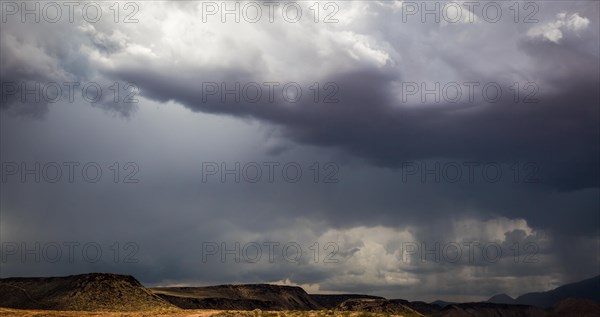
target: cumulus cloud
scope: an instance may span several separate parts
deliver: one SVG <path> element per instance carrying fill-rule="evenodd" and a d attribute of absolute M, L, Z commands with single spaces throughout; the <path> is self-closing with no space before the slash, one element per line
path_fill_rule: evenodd
<path fill-rule="evenodd" d="M 588 18 L 582 17 L 577 13 L 568 14 L 563 12 L 558 14 L 555 21 L 546 23 L 539 26 L 536 26 L 530 29 L 527 34 L 531 37 L 541 37 L 552 42 L 557 43 L 563 38 L 563 30 L 571 31 L 577 34 L 579 31 L 587 29 L 591 21 Z"/>

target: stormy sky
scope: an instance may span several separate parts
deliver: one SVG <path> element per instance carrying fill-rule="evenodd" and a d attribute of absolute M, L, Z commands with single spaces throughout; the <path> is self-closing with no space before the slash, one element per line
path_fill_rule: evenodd
<path fill-rule="evenodd" d="M 518 294 L 549 289 L 599 274 L 600 252 L 600 110 L 600 4 L 596 1 L 437 2 L 383 1 L 219 1 L 23 2 L 2 0 L 0 32 L 0 154 L 1 162 L 0 203 L 1 277 L 63 275 L 99 271 L 132 274 L 146 285 L 203 285 L 229 283 L 276 283 L 302 286 L 310 292 L 356 292 L 413 300 L 483 300 L 496 293 Z"/>

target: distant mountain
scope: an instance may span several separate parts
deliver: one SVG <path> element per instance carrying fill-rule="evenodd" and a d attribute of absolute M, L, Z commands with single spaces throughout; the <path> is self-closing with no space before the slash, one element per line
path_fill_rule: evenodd
<path fill-rule="evenodd" d="M 491 297 L 491 298 L 487 300 L 488 303 L 503 304 L 516 304 L 515 299 L 514 299 L 508 295 L 504 294 L 498 294 Z"/>
<path fill-rule="evenodd" d="M 458 304 L 454 302 L 449 302 L 440 300 L 436 300 L 436 301 L 429 303 L 435 305 L 436 305 L 442 308 L 443 308 L 449 305 L 454 304 Z"/>
<path fill-rule="evenodd" d="M 516 298 L 513 303 L 516 304 L 529 305 L 546 308 L 550 308 L 555 304 L 560 301 L 568 298 L 587 299 L 600 302 L 600 275 L 595 277 L 578 282 L 564 285 L 552 290 L 544 292 L 535 292 L 522 295 Z M 489 303 L 495 296 L 488 300 Z"/>
<path fill-rule="evenodd" d="M 132 276 L 103 273 L 92 273 L 60 277 L 8 278 L 0 278 L 0 307 L 23 309 L 94 311 L 142 311 L 168 308 L 172 310 L 176 308 L 151 292 L 142 285 Z"/>

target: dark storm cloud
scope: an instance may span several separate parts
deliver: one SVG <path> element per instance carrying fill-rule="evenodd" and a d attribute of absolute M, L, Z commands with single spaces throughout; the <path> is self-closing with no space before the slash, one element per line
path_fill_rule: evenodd
<path fill-rule="evenodd" d="M 531 41 L 522 45 L 527 54 L 539 61 L 540 66 L 555 64 L 566 70 L 564 74 L 541 74 L 539 103 L 525 104 L 505 100 L 494 104 L 436 105 L 424 104 L 405 108 L 394 95 L 393 85 L 406 79 L 396 72 L 377 69 L 362 69 L 331 75 L 321 82 L 334 82 L 340 86 L 339 103 L 319 104 L 308 102 L 292 104 L 281 100 L 275 103 L 260 104 L 209 102 L 203 101 L 199 87 L 201 83 L 210 81 L 232 83 L 253 81 L 248 75 L 234 74 L 227 75 L 217 70 L 200 69 L 190 73 L 180 69 L 177 73 L 166 74 L 167 69 L 115 70 L 110 76 L 138 83 L 147 97 L 163 101 L 176 100 L 196 111 L 255 117 L 280 125 L 286 136 L 298 142 L 323 146 L 340 147 L 379 166 L 400 167 L 402 162 L 436 158 L 453 158 L 478 161 L 497 161 L 502 162 L 527 161 L 539 163 L 543 171 L 540 177 L 543 183 L 562 190 L 570 190 L 598 186 L 598 168 L 599 150 L 594 144 L 598 144 L 598 96 L 596 88 L 600 83 L 596 70 L 599 66 L 597 56 L 570 51 L 559 45 L 540 41 Z M 482 83 L 495 82 L 492 78 L 473 78 L 472 81 Z M 545 89 L 546 83 L 558 84 L 558 88 Z M 506 93 L 510 84 L 502 83 Z"/>
<path fill-rule="evenodd" d="M 79 19 L 71 23 L 63 20 L 48 27 L 38 23 L 2 23 L 2 34 L 0 42 L 1 57 L 0 62 L 2 76 L 0 86 L 2 93 L 0 100 L 0 108 L 9 114 L 21 116 L 31 116 L 39 119 L 43 118 L 52 104 L 59 102 L 84 102 L 112 113 L 127 117 L 136 111 L 136 105 L 124 103 L 122 99 L 114 103 L 109 89 L 114 82 L 97 74 L 85 53 L 80 50 L 82 45 L 91 45 L 101 54 L 105 55 L 118 50 L 123 45 L 118 30 L 110 37 L 98 32 L 96 28 L 103 29 L 102 24 L 80 26 L 81 15 Z M 83 96 L 82 87 L 88 84 L 99 85 L 102 89 L 102 94 L 95 98 L 95 90 L 92 89 L 87 100 Z M 91 103 L 89 99 L 95 99 Z"/>
<path fill-rule="evenodd" d="M 392 60 L 399 58 L 401 62 L 375 66 L 364 61 L 357 61 L 343 69 L 322 73 L 314 69 L 321 85 L 331 81 L 339 86 L 338 103 L 313 103 L 308 96 L 297 103 L 285 102 L 278 93 L 274 102 L 232 102 L 231 95 L 226 102 L 203 99 L 202 83 L 226 83 L 230 89 L 235 83 L 266 82 L 268 58 L 262 56 L 255 67 L 237 67 L 197 65 L 192 62 L 175 64 L 172 60 L 141 57 L 139 61 L 124 63 L 115 62 L 121 67 L 100 68 L 105 77 L 138 83 L 143 95 L 162 102 L 174 100 L 195 111 L 255 118 L 279 125 L 284 135 L 297 142 L 327 147 L 341 148 L 378 166 L 399 168 L 402 161 L 444 158 L 498 162 L 530 161 L 540 164 L 542 183 L 561 190 L 572 190 L 598 186 L 599 143 L 598 124 L 598 50 L 586 43 L 598 41 L 598 33 L 593 31 L 599 22 L 590 15 L 591 22 L 588 29 L 578 32 L 563 29 L 564 37 L 557 43 L 538 37 L 521 36 L 527 29 L 512 34 L 510 22 L 482 26 L 482 33 L 497 37 L 505 35 L 507 44 L 516 46 L 516 51 L 494 44 L 498 51 L 506 49 L 508 58 L 496 54 L 487 61 L 472 56 L 477 47 L 466 41 L 466 51 L 455 45 L 447 45 L 443 50 L 416 48 L 418 37 L 432 33 L 452 38 L 461 36 L 461 32 L 471 31 L 476 26 L 443 26 L 433 23 L 399 25 L 392 22 L 371 20 L 360 27 L 366 32 L 380 28 L 384 31 L 377 36 L 398 51 L 390 56 Z M 487 83 L 499 83 L 503 88 L 503 98 L 497 103 L 486 103 L 480 98 L 473 102 L 453 104 L 423 102 L 408 107 L 399 98 L 398 86 L 403 82 L 425 82 L 431 87 L 439 76 L 458 83 L 475 82 L 481 87 Z M 514 76 L 521 78 L 519 85 L 532 81 L 539 90 L 535 96 L 539 103 L 515 103 L 510 96 Z M 428 74 L 425 68 L 421 74 L 410 68 L 410 58 L 419 58 L 420 52 L 433 62 L 441 61 L 440 69 L 449 69 L 455 74 L 449 77 L 441 70 Z M 374 6 L 369 8 L 393 21 L 399 20 L 384 9 Z M 539 24 L 552 23 L 556 16 L 547 12 Z M 491 72 L 485 70 L 496 63 L 507 67 Z M 306 95 L 312 82 L 306 80 L 300 83 Z M 315 49 L 329 44 L 320 39 Z M 518 69 L 525 59 L 528 69 Z M 344 50 L 340 48 L 336 53 L 343 59 Z M 308 66 L 311 59 L 297 61 Z M 414 62 L 425 67 L 428 63 Z M 412 35 L 404 29 L 415 30 Z M 521 91 L 521 98 L 529 91 Z M 554 13 L 561 12 L 552 7 Z"/>
<path fill-rule="evenodd" d="M 136 83 L 144 96 L 162 102 L 173 100 L 195 111 L 255 118 L 279 125 L 284 135 L 297 142 L 321 146 L 341 148 L 378 166 L 399 168 L 403 161 L 448 158 L 479 161 L 497 161 L 501 162 L 530 161 L 540 164 L 542 182 L 559 190 L 575 190 L 599 185 L 598 168 L 599 152 L 598 115 L 598 52 L 585 44 L 598 40 L 598 32 L 591 32 L 599 22 L 591 17 L 591 26 L 580 34 L 564 30 L 565 35 L 559 44 L 540 38 L 521 37 L 507 42 L 518 47 L 514 59 L 530 59 L 529 70 L 507 69 L 499 73 L 484 71 L 489 65 L 469 62 L 470 51 L 459 52 L 455 45 L 443 50 L 430 49 L 423 52 L 428 59 L 442 62 L 441 68 L 448 68 L 457 75 L 449 77 L 454 83 L 475 82 L 481 86 L 496 81 L 503 87 L 504 98 L 490 105 L 479 98 L 473 102 L 450 104 L 425 102 L 407 107 L 399 98 L 398 84 L 409 82 L 435 84 L 437 75 L 448 77 L 441 71 L 416 77 L 404 60 L 421 52 L 422 48 L 400 50 L 400 46 L 416 44 L 417 35 L 408 35 L 406 29 L 457 37 L 473 25 L 445 27 L 434 23 L 416 23 L 399 27 L 395 23 L 369 21 L 363 28 L 366 32 L 385 26 L 381 41 L 388 41 L 403 61 L 393 65 L 388 61 L 383 67 L 359 61 L 345 69 L 320 74 L 320 84 L 331 82 L 338 84 L 337 103 L 311 103 L 309 93 L 310 81 L 300 82 L 306 97 L 297 103 L 288 103 L 276 92 L 274 102 L 234 103 L 230 95 L 227 101 L 203 100 L 202 84 L 207 82 L 226 83 L 230 88 L 234 83 L 267 82 L 265 65 L 271 61 L 263 55 L 256 67 L 212 66 L 204 64 L 195 65 L 193 59 L 176 64 L 170 58 L 152 59 L 142 56 L 119 63 L 131 38 L 118 30 L 111 30 L 104 24 L 78 28 L 82 32 L 65 46 L 49 39 L 41 46 L 49 49 L 38 50 L 37 60 L 19 58 L 9 41 L 20 42 L 9 29 L 3 40 L 3 80 L 22 82 L 27 74 L 37 80 L 57 80 L 51 75 L 61 74 L 63 80 L 94 79 L 108 83 L 114 80 Z M 95 70 L 92 61 L 73 73 L 67 66 L 78 60 L 75 46 L 77 42 L 90 44 L 106 59 L 117 57 L 112 67 L 102 66 Z M 532 80 L 540 90 L 535 96 L 540 102 L 531 104 L 516 103 L 510 98 L 511 76 L 516 75 Z M 104 99 L 98 106 L 127 115 L 135 111 L 135 105 L 113 104 Z M 504 22 L 497 25 L 484 25 L 483 29 L 493 29 L 493 35 L 512 34 L 500 31 L 512 26 Z M 26 112 L 30 107 L 13 107 L 15 96 L 2 105 Z M 370 10 L 388 16 L 390 10 L 371 5 Z M 22 71 L 25 65 L 47 65 L 45 69 Z M 511 57 L 506 60 L 492 60 L 488 63 L 511 64 Z M 36 109 L 43 113 L 48 105 L 42 102 Z M 540 24 L 555 18 L 549 14 Z M 388 21 L 397 21 L 399 17 L 391 15 Z M 311 65 L 309 59 L 297 62 Z"/>

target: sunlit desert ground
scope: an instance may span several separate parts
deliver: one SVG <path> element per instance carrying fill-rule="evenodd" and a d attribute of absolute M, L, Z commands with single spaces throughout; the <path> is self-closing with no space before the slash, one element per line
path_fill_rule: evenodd
<path fill-rule="evenodd" d="M 111 317 L 140 317 L 163 316 L 186 317 L 207 317 L 211 316 L 218 317 L 233 317 L 237 316 L 246 317 L 317 317 L 333 316 L 354 317 L 374 317 L 379 316 L 400 317 L 404 315 L 396 315 L 360 312 L 343 312 L 327 310 L 319 311 L 262 311 L 258 310 L 250 311 L 244 311 L 202 310 L 164 310 L 137 312 L 94 312 L 72 311 L 25 310 L 21 310 L 4 308 L 0 308 L 0 316 L 13 317 L 77 317 L 81 316 L 86 317 L 98 317 L 102 316 Z"/>

